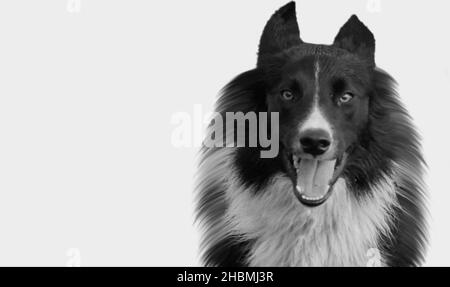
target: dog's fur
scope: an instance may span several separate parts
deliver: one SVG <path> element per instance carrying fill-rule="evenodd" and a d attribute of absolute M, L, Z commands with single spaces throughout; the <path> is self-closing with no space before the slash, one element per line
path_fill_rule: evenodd
<path fill-rule="evenodd" d="M 377 248 L 381 254 L 381 264 L 387 266 L 416 266 L 422 264 L 427 240 L 422 176 L 424 163 L 421 153 L 417 134 L 393 87 L 395 83 L 389 75 L 376 67 L 374 57 L 375 41 L 371 32 L 353 15 L 341 29 L 332 45 L 317 45 L 304 43 L 300 38 L 296 19 L 295 4 L 291 2 L 278 10 L 268 22 L 261 37 L 257 67 L 238 76 L 224 88 L 216 108 L 217 113 L 280 111 L 280 152 L 276 158 L 260 158 L 260 148 L 242 147 L 202 148 L 199 168 L 197 214 L 203 230 L 202 257 L 204 264 L 210 266 L 365 266 L 369 259 L 371 248 Z M 292 191 L 292 182 L 283 155 L 289 152 L 289 144 L 298 140 L 292 123 L 302 123 L 309 111 L 313 88 L 308 89 L 308 84 L 301 86 L 304 102 L 284 107 L 272 93 L 281 77 L 293 69 L 296 75 L 311 75 L 309 82 L 318 81 L 318 68 L 320 68 L 320 88 L 326 88 L 324 83 L 345 74 L 361 95 L 352 105 L 344 109 L 331 105 L 331 99 L 325 108 L 326 117 L 331 118 L 340 146 L 335 148 L 342 154 L 348 147 L 352 147 L 342 174 L 334 185 L 334 192 L 323 205 L 315 207 L 308 207 L 299 202 Z"/>

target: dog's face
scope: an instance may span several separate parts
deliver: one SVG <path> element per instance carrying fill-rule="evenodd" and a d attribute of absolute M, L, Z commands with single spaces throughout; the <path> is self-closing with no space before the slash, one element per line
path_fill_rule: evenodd
<path fill-rule="evenodd" d="M 341 175 L 346 163 L 346 159 L 353 145 L 359 140 L 359 136 L 368 123 L 369 113 L 369 96 L 372 71 L 375 65 L 373 60 L 374 40 L 370 31 L 354 16 L 342 27 L 332 46 L 305 44 L 300 39 L 295 14 L 295 7 L 293 3 L 289 3 L 274 14 L 266 26 L 261 40 L 258 66 L 267 72 L 266 100 L 268 112 L 279 112 L 279 125 L 280 143 L 282 147 L 282 156 L 286 171 L 292 180 L 297 198 L 303 203 L 310 206 L 320 205 L 330 196 L 334 184 Z"/>

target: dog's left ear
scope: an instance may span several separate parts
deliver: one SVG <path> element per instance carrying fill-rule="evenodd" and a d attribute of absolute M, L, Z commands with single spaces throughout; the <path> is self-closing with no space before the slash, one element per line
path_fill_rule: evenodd
<path fill-rule="evenodd" d="M 335 38 L 333 45 L 337 47 L 342 48 L 356 55 L 361 59 L 367 62 L 370 66 L 375 66 L 374 54 L 375 50 L 375 40 L 373 35 L 369 29 L 360 21 L 356 15 L 352 15 L 348 21 L 342 26 L 339 32 Z"/>

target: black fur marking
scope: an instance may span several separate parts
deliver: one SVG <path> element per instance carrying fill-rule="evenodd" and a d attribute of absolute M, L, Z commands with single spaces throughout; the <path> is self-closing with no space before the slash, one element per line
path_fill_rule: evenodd
<path fill-rule="evenodd" d="M 268 158 L 260 159 L 260 148 L 239 148 L 236 154 L 235 161 L 239 176 L 243 184 L 247 187 L 253 186 L 255 188 L 251 189 L 256 193 L 267 184 L 270 179 L 277 173 L 281 170 L 284 171 L 284 168 L 280 158 L 279 157 L 273 158 Z"/>
<path fill-rule="evenodd" d="M 261 69 L 256 69 L 241 74 L 231 81 L 224 89 L 222 93 L 223 95 L 218 101 L 217 111 L 223 115 L 227 112 L 242 112 L 246 113 L 252 111 L 258 112 L 267 110 L 265 102 L 265 87 L 264 82 L 268 75 L 263 73 Z M 242 182 L 247 186 L 255 185 L 257 187 L 261 187 L 277 172 L 283 167 L 279 156 L 274 158 L 260 158 L 261 147 L 245 147 L 237 148 L 235 160 Z"/>
<path fill-rule="evenodd" d="M 334 80 L 332 85 L 334 94 L 340 94 L 344 93 L 346 88 L 346 84 L 345 80 L 339 78 Z"/>
<path fill-rule="evenodd" d="M 224 238 L 208 248 L 205 253 L 204 261 L 206 266 L 236 267 L 244 267 L 248 266 L 246 259 L 248 255 L 249 249 L 251 245 L 251 241 L 247 241 L 243 240 L 237 236 L 230 236 L 225 238 Z"/>

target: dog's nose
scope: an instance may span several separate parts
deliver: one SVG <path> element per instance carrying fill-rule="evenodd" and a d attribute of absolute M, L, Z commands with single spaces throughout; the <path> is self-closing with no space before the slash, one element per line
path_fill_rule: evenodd
<path fill-rule="evenodd" d="M 300 134 L 300 140 L 301 146 L 304 152 L 312 155 L 316 156 L 320 155 L 324 153 L 329 149 L 331 142 L 331 138 L 328 132 L 324 130 L 320 129 L 316 129 L 312 130 L 306 130 Z"/>

